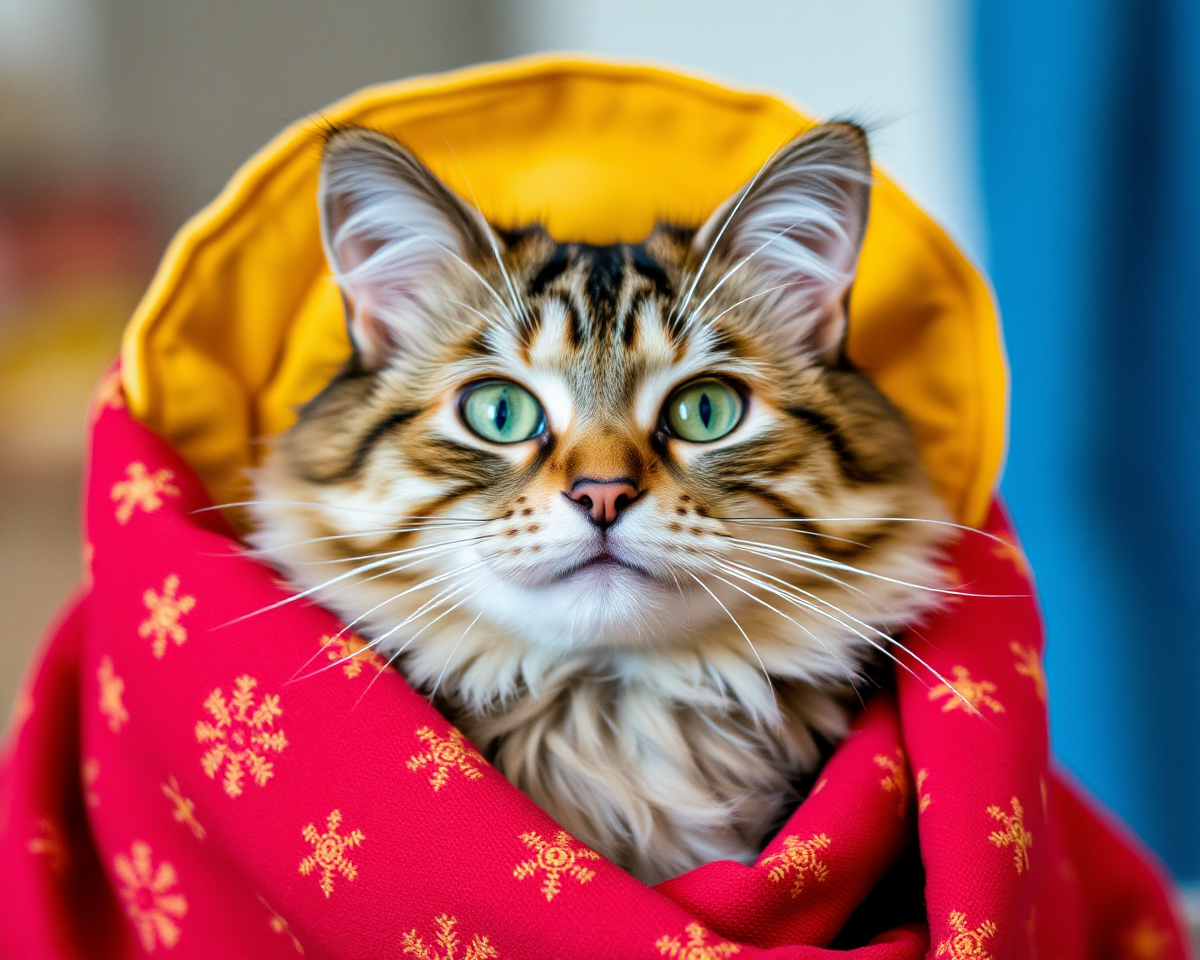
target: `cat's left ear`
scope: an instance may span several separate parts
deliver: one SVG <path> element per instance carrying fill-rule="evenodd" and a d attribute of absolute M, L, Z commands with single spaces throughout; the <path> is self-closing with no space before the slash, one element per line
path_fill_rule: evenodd
<path fill-rule="evenodd" d="M 710 260 L 693 300 L 699 302 L 724 276 L 741 297 L 760 295 L 762 309 L 754 312 L 781 325 L 782 342 L 802 353 L 832 363 L 840 352 L 846 329 L 845 299 L 853 279 L 868 217 L 871 176 L 869 152 L 865 132 L 855 124 L 842 122 L 817 125 L 782 148 L 748 185 L 728 199 L 694 236 L 696 253 Z"/>

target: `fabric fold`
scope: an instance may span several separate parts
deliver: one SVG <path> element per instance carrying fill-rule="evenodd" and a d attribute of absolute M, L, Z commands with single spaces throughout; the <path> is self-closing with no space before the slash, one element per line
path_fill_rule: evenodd
<path fill-rule="evenodd" d="M 130 417 L 117 392 L 102 393 L 94 427 L 86 506 L 90 584 L 56 628 L 30 677 L 0 773 L 0 955 L 18 957 L 255 957 L 582 958 L 855 957 L 879 960 L 1018 958 L 1183 958 L 1186 953 L 1157 867 L 1049 769 L 1039 619 L 1027 570 L 1003 512 L 994 506 L 984 532 L 966 533 L 950 560 L 959 595 L 905 639 L 895 690 L 871 698 L 805 798 L 753 867 L 719 861 L 649 889 L 568 835 L 492 768 L 434 708 L 327 611 L 294 596 L 271 569 L 247 553 L 212 506 L 201 481 L 168 445 Z M 928 924 L 890 921 L 870 895 L 913 842 L 924 866 Z M 852 917 L 865 943 L 847 951 L 828 949 Z"/>

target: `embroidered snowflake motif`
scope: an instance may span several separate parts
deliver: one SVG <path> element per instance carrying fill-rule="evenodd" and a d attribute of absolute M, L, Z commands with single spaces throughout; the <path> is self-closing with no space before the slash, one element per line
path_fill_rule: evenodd
<path fill-rule="evenodd" d="M 909 777 L 904 752 L 899 747 L 894 750 L 894 758 L 879 753 L 873 758 L 876 765 L 884 771 L 886 775 L 880 780 L 880 784 L 886 792 L 895 794 L 897 798 L 898 816 L 903 819 L 907 811 L 909 788 Z"/>
<path fill-rule="evenodd" d="M 360 638 L 354 635 L 331 638 L 327 636 L 321 638 L 322 647 L 326 652 L 328 659 L 333 662 L 343 662 L 343 672 L 347 678 L 353 679 L 362 673 L 364 665 L 374 668 L 377 673 L 381 672 L 388 666 L 388 662 L 373 650 Z"/>
<path fill-rule="evenodd" d="M 993 545 L 992 552 L 996 558 L 1009 561 L 1022 576 L 1029 576 L 1029 568 L 1027 560 L 1023 552 L 1012 539 L 1005 537 L 998 537 L 1000 542 Z"/>
<path fill-rule="evenodd" d="M 988 951 L 985 942 L 996 934 L 998 928 L 992 921 L 986 920 L 974 929 L 968 928 L 965 912 L 952 911 L 949 916 L 949 925 L 952 931 L 951 936 L 939 943 L 934 956 L 941 957 L 945 956 L 950 960 L 994 960 Z"/>
<path fill-rule="evenodd" d="M 288 745 L 284 731 L 275 727 L 275 720 L 283 714 L 278 695 L 263 695 L 261 702 L 256 705 L 254 691 L 258 681 L 246 675 L 234 679 L 235 688 L 231 700 L 227 701 L 221 689 L 215 688 L 203 705 L 215 722 L 199 720 L 194 729 L 198 744 L 213 744 L 200 760 L 203 770 L 211 779 L 224 767 L 223 787 L 228 796 L 234 799 L 243 793 L 242 781 L 247 773 L 262 788 L 273 775 L 273 763 L 266 759 L 266 754 L 282 752 Z"/>
<path fill-rule="evenodd" d="M 45 857 L 49 869 L 56 874 L 62 874 L 67 864 L 67 847 L 63 840 L 62 832 L 50 818 L 41 818 L 37 824 L 37 834 L 28 840 L 27 849 L 32 854 Z"/>
<path fill-rule="evenodd" d="M 719 939 L 713 942 L 708 941 L 710 934 L 702 925 L 692 922 L 685 927 L 685 940 L 681 941 L 678 936 L 662 936 L 654 944 L 660 950 L 660 955 L 681 960 L 720 960 L 740 952 L 740 945 Z"/>
<path fill-rule="evenodd" d="M 97 677 L 100 689 L 98 710 L 106 717 L 110 730 L 115 733 L 119 732 L 123 724 L 129 721 L 129 714 L 123 703 L 123 695 L 125 688 L 125 681 L 115 674 L 112 658 L 106 655 L 102 658 L 97 671 Z"/>
<path fill-rule="evenodd" d="M 1170 947 L 1175 944 L 1175 938 L 1170 931 L 1159 926 L 1152 917 L 1142 916 L 1124 938 L 1129 960 L 1159 960 L 1168 955 Z"/>
<path fill-rule="evenodd" d="M 822 832 L 805 841 L 793 835 L 786 836 L 783 841 L 784 849 L 779 853 L 763 858 L 759 865 L 763 867 L 770 866 L 769 876 L 773 883 L 781 883 L 790 876 L 794 875 L 791 893 L 793 899 L 803 891 L 806 878 L 810 878 L 818 882 L 823 882 L 829 874 L 827 865 L 818 859 L 819 852 L 831 847 L 831 839 Z"/>
<path fill-rule="evenodd" d="M 172 817 L 175 821 L 188 827 L 197 840 L 204 840 L 207 832 L 194 815 L 195 805 L 193 801 L 183 795 L 175 775 L 170 775 L 167 783 L 160 784 L 164 796 L 173 803 Z"/>
<path fill-rule="evenodd" d="M 987 706 L 995 713 L 1005 713 L 1003 704 L 990 695 L 997 691 L 997 686 L 988 680 L 976 681 L 972 679 L 968 668 L 957 664 L 951 669 L 954 679 L 948 683 L 941 683 L 929 690 L 928 697 L 931 702 L 943 696 L 949 697 L 942 705 L 942 712 L 950 712 L 956 709 L 969 713 L 973 711 L 978 712 L 981 706 Z"/>
<path fill-rule="evenodd" d="M 144 951 L 151 954 L 159 945 L 167 949 L 173 948 L 180 939 L 181 929 L 177 922 L 187 915 L 188 905 L 184 894 L 172 891 L 178 881 L 176 870 L 170 862 L 163 860 L 155 868 L 151 847 L 143 841 L 133 841 L 129 857 L 120 852 L 114 857 L 113 868 L 120 885 L 119 895 L 128 916 L 137 933 Z"/>
<path fill-rule="evenodd" d="M 1007 814 L 998 806 L 994 805 L 987 807 L 987 812 L 992 819 L 1004 824 L 1004 830 L 991 832 L 987 838 L 1000 849 L 1012 846 L 1014 854 L 1014 864 L 1019 875 L 1029 868 L 1029 850 L 1033 840 L 1032 834 L 1025 828 L 1023 808 L 1017 797 L 1011 797 L 1012 814 Z"/>
<path fill-rule="evenodd" d="M 122 386 L 120 372 L 115 369 L 103 377 L 97 386 L 93 395 L 90 411 L 90 416 L 93 421 L 97 418 L 107 409 L 121 409 L 126 406 Z"/>
<path fill-rule="evenodd" d="M 143 602 L 149 612 L 148 617 L 138 626 L 138 635 L 144 639 L 152 638 L 152 653 L 157 660 L 163 657 L 169 640 L 179 647 L 187 640 L 188 634 L 186 629 L 180 625 L 180 620 L 195 607 L 196 601 L 193 596 L 177 596 L 180 580 L 176 574 L 165 577 L 161 595 L 150 588 L 143 593 Z"/>
<path fill-rule="evenodd" d="M 428 750 L 411 757 L 407 762 L 408 769 L 415 772 L 431 764 L 434 768 L 430 782 L 435 792 L 441 789 L 448 781 L 453 770 L 458 770 L 466 779 L 477 780 L 483 778 L 483 772 L 474 764 L 484 762 L 482 756 L 466 741 L 461 732 L 454 728 L 450 729 L 448 736 L 441 737 L 428 727 L 421 727 L 416 732 L 417 737 L 428 745 Z"/>
<path fill-rule="evenodd" d="M 573 839 L 567 832 L 560 829 L 555 834 L 553 843 L 546 841 L 537 833 L 532 831 L 520 835 L 520 839 L 526 846 L 535 851 L 535 856 L 517 865 L 512 873 L 519 881 L 543 871 L 546 876 L 540 889 L 547 901 L 551 901 L 562 889 L 561 879 L 563 875 L 571 876 L 580 884 L 586 883 L 595 876 L 595 871 L 582 865 L 579 860 L 600 860 L 598 854 Z"/>
<path fill-rule="evenodd" d="M 302 944 L 291 930 L 287 920 L 276 912 L 262 896 L 255 894 L 258 900 L 271 916 L 268 922 L 273 933 L 286 935 L 290 940 L 296 952 L 301 955 L 305 954 Z"/>
<path fill-rule="evenodd" d="M 918 801 L 918 813 L 924 813 L 932 802 L 931 794 L 924 790 L 925 784 L 929 776 L 929 771 L 923 767 L 916 775 L 916 790 Z"/>
<path fill-rule="evenodd" d="M 116 483 L 111 490 L 111 499 L 118 503 L 115 516 L 120 525 L 127 524 L 136 509 L 140 508 L 147 513 L 153 513 L 164 504 L 163 496 L 179 496 L 180 490 L 171 482 L 175 476 L 172 470 L 162 468 L 151 474 L 142 462 L 134 462 L 126 468 L 127 479 Z"/>
<path fill-rule="evenodd" d="M 97 808 L 100 804 L 100 797 L 94 789 L 100 775 L 100 765 L 98 760 L 94 758 L 88 758 L 83 761 L 80 771 L 85 803 L 90 808 Z"/>
<path fill-rule="evenodd" d="M 1047 683 L 1040 656 L 1034 647 L 1026 647 L 1014 640 L 1010 645 L 1010 650 L 1017 658 L 1014 668 L 1017 673 L 1028 678 L 1033 682 L 1037 696 L 1044 704 L 1047 700 Z"/>
<path fill-rule="evenodd" d="M 455 929 L 459 920 L 443 913 L 432 921 L 438 930 L 433 939 L 436 947 L 427 946 L 423 938 L 418 935 L 416 928 L 403 935 L 401 942 L 404 954 L 415 957 L 419 960 L 492 960 L 499 956 L 496 950 L 490 943 L 487 937 L 476 934 L 466 946 L 465 952 L 459 954 L 459 949 L 462 944 Z"/>
<path fill-rule="evenodd" d="M 338 833 L 343 818 L 340 810 L 335 809 L 327 816 L 325 833 L 320 833 L 311 822 L 302 831 L 303 838 L 313 846 L 313 852 L 299 863 L 299 871 L 304 877 L 319 869 L 321 876 L 319 885 L 327 899 L 334 890 L 333 876 L 336 872 L 352 883 L 358 873 L 356 865 L 345 856 L 346 851 L 357 847 L 366 839 L 361 830 L 356 829 L 346 834 Z"/>

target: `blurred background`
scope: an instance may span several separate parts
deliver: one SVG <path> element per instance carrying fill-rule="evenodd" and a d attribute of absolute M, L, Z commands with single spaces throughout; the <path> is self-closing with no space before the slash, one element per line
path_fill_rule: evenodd
<path fill-rule="evenodd" d="M 1053 738 L 1060 761 L 1136 830 L 1193 894 L 1200 885 L 1200 611 L 1200 2 L 1178 0 L 758 0 L 190 0 L 0 0 L 0 613 L 0 704 L 11 704 L 25 662 L 54 610 L 79 577 L 77 500 L 87 395 L 117 349 L 120 332 L 172 231 L 215 194 L 240 163 L 287 123 L 366 84 L 540 50 L 575 50 L 670 62 L 746 85 L 779 91 L 818 115 L 858 117 L 872 127 L 876 158 L 989 270 L 1002 311 L 1012 372 L 1011 444 L 1003 486 L 1037 576 L 1048 627 Z"/>

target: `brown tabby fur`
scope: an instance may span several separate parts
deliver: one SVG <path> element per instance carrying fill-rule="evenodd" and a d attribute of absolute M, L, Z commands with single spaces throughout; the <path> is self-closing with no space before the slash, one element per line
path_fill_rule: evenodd
<path fill-rule="evenodd" d="M 930 608 L 947 525 L 896 519 L 943 520 L 902 416 L 842 354 L 845 290 L 793 300 L 753 257 L 739 269 L 738 215 L 729 203 L 700 232 L 660 225 L 642 244 L 601 247 L 557 243 L 540 226 L 495 233 L 400 146 L 379 134 L 352 130 L 334 134 L 326 148 L 323 202 L 327 250 L 345 291 L 357 356 L 280 437 L 259 476 L 256 543 L 290 578 L 371 638 L 504 774 L 575 836 L 649 883 L 720 857 L 750 862 L 795 795 L 793 784 L 819 762 L 819 743 L 845 734 L 847 690 L 870 650 Z M 339 170 L 374 171 L 458 238 L 460 255 L 407 280 L 391 315 L 349 271 L 378 248 L 378 235 L 340 238 L 336 230 L 355 207 L 333 178 Z M 867 143 L 853 125 L 824 125 L 793 141 L 750 190 L 773 191 L 773 173 L 804 178 L 806 166 L 833 157 L 852 174 L 833 183 L 855 257 L 866 216 Z M 515 380 L 540 399 L 547 430 L 526 443 L 498 446 L 473 437 L 457 416 L 462 388 L 487 376 Z M 722 441 L 689 445 L 668 435 L 659 418 L 672 390 L 701 374 L 727 377 L 748 398 L 744 422 Z M 608 530 L 598 531 L 564 495 L 579 478 L 631 479 L 640 494 Z M 680 306 L 712 243 L 716 246 L 684 311 Z M 603 550 L 620 563 L 580 567 Z"/>

